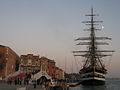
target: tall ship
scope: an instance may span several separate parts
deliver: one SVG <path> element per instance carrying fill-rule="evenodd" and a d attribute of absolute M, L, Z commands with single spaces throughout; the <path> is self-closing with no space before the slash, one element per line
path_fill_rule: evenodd
<path fill-rule="evenodd" d="M 81 41 L 76 45 L 87 45 L 87 50 L 81 50 L 73 51 L 75 57 L 76 56 L 80 56 L 84 57 L 84 61 L 85 60 L 82 67 L 79 72 L 81 77 L 81 79 L 80 83 L 83 85 L 104 85 L 106 80 L 105 77 L 106 73 L 107 75 L 107 70 L 105 66 L 105 63 L 103 63 L 103 57 L 110 56 L 113 54 L 111 53 L 115 51 L 113 50 L 101 50 L 99 49 L 99 45 L 108 45 L 110 44 L 104 41 L 105 40 L 111 40 L 111 38 L 107 37 L 97 37 L 96 35 L 96 31 L 100 31 L 101 29 L 96 28 L 97 26 L 95 25 L 100 25 L 98 24 L 104 21 L 98 21 L 94 20 L 94 17 L 99 15 L 98 14 L 94 14 L 93 12 L 93 8 L 91 8 L 91 14 L 88 14 L 84 16 L 89 16 L 90 18 L 90 20 L 89 21 L 85 21 L 82 23 L 86 23 L 84 24 L 89 25 L 89 28 L 84 30 L 89 32 L 89 36 L 87 37 L 80 37 L 74 40 L 77 41 Z"/>

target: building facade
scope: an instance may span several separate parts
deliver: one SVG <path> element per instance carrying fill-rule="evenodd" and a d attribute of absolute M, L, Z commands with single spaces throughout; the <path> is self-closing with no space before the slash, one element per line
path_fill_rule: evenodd
<path fill-rule="evenodd" d="M 6 77 L 8 75 L 12 73 L 13 73 L 18 70 L 19 66 L 19 56 L 10 48 L 6 46 L 0 45 L 0 78 L 2 79 Z"/>
<path fill-rule="evenodd" d="M 58 79 L 64 79 L 64 75 L 65 75 L 64 71 L 58 67 L 55 67 L 55 78 Z"/>
<path fill-rule="evenodd" d="M 34 72 L 39 71 L 41 66 L 40 65 L 40 61 L 39 56 L 34 56 L 33 54 L 29 54 L 27 55 L 21 55 L 20 58 L 20 71 L 23 71 L 24 73 L 31 74 Z"/>
<path fill-rule="evenodd" d="M 55 78 L 55 69 L 56 65 L 55 67 L 55 61 L 53 60 L 48 60 L 48 74 L 53 78 Z"/>
<path fill-rule="evenodd" d="M 45 57 L 41 57 L 40 59 L 41 65 L 41 69 L 42 71 L 46 71 L 48 74 L 49 75 L 53 78 L 55 78 L 55 61 L 53 60 L 51 60 Z"/>
<path fill-rule="evenodd" d="M 48 74 L 48 59 L 45 57 L 41 57 L 40 60 L 41 69 L 40 70 L 42 71 L 46 71 Z"/>
<path fill-rule="evenodd" d="M 56 68 L 55 61 L 53 60 L 51 60 L 45 57 L 42 57 L 36 56 L 32 54 L 29 54 L 25 55 L 21 55 L 20 60 L 20 70 L 24 72 L 24 73 L 31 74 L 35 72 L 44 71 L 50 76 L 51 76 L 51 78 L 63 79 L 64 77 L 64 71 L 63 70 L 58 68 L 57 66 Z"/>

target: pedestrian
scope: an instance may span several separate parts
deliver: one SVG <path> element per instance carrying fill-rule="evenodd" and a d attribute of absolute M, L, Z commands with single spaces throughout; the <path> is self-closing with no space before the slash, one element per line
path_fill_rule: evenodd
<path fill-rule="evenodd" d="M 16 86 L 17 84 L 17 80 L 15 78 L 14 82 Z"/>
<path fill-rule="evenodd" d="M 36 79 L 33 79 L 33 85 L 35 89 L 36 87 Z"/>
<path fill-rule="evenodd" d="M 20 77 L 19 82 L 20 86 L 22 81 Z"/>

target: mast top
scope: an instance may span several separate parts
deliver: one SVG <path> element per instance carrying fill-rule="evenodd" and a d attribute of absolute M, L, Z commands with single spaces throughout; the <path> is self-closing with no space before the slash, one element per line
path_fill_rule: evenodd
<path fill-rule="evenodd" d="M 91 17 L 96 16 L 100 16 L 98 14 L 94 14 L 93 11 L 93 6 L 91 9 L 91 14 L 87 14 L 84 16 L 93 16 Z"/>

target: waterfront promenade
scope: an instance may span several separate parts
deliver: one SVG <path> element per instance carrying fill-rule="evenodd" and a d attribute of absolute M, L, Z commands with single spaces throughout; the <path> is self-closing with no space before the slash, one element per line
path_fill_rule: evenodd
<path fill-rule="evenodd" d="M 58 82 L 55 86 L 55 88 L 53 84 L 53 86 L 46 86 L 46 87 L 43 85 L 36 85 L 36 88 L 34 88 L 33 84 L 27 84 L 29 85 L 20 84 L 22 85 L 19 84 L 15 85 L 15 83 L 9 84 L 11 83 L 1 82 L 0 83 L 0 90 L 69 90 L 69 87 L 67 87 L 67 84 L 63 82 Z"/>
<path fill-rule="evenodd" d="M 35 87 L 31 84 L 27 85 L 23 85 L 22 83 L 22 85 L 18 85 L 12 84 L 11 85 L 4 82 L 0 82 L 0 90 L 46 90 L 46 89 L 39 85 L 36 86 L 36 88 L 33 88 Z M 27 89 L 17 89 L 19 88 L 23 88 L 21 87 L 25 88 Z"/>

